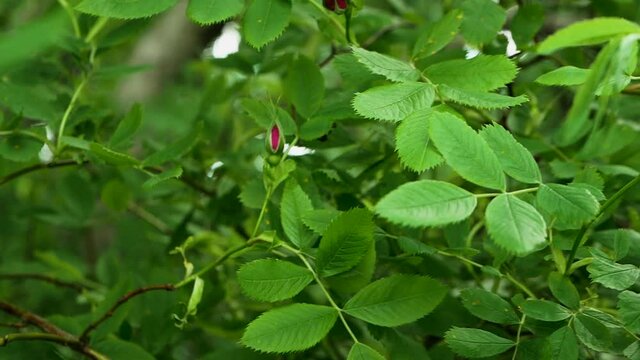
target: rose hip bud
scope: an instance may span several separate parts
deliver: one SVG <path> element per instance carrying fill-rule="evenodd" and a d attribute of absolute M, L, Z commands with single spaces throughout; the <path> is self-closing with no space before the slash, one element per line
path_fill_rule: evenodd
<path fill-rule="evenodd" d="M 336 0 L 324 0 L 324 7 L 329 10 L 331 11 L 335 11 L 336 7 Z"/>
<path fill-rule="evenodd" d="M 277 124 L 272 126 L 270 130 L 267 138 L 268 144 L 268 150 L 273 153 L 277 153 L 281 151 L 283 147 L 283 143 L 280 129 Z"/>
<path fill-rule="evenodd" d="M 346 9 L 348 5 L 347 0 L 337 0 L 338 9 L 341 10 L 346 10 Z"/>

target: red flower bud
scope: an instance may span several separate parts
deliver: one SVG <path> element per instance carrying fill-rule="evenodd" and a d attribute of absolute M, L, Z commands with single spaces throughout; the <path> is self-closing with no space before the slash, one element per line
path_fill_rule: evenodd
<path fill-rule="evenodd" d="M 269 131 L 268 138 L 268 146 L 269 150 L 273 153 L 279 153 L 283 146 L 283 143 L 280 130 L 277 124 L 273 125 Z"/>
<path fill-rule="evenodd" d="M 324 7 L 329 10 L 331 11 L 335 11 L 336 7 L 336 0 L 324 0 Z"/>
<path fill-rule="evenodd" d="M 347 6 L 348 5 L 347 0 L 337 0 L 337 4 L 339 9 L 342 10 L 346 10 Z"/>

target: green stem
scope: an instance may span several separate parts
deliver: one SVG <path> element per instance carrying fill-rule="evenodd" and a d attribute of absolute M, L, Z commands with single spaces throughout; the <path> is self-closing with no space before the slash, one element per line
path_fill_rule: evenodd
<path fill-rule="evenodd" d="M 67 14 L 71 21 L 75 36 L 78 38 L 81 38 L 81 33 L 78 21 L 73 9 L 66 0 L 58 0 L 59 3 L 63 8 Z"/>
<path fill-rule="evenodd" d="M 505 194 L 513 195 L 517 195 L 519 194 L 533 192 L 537 191 L 540 187 L 532 187 L 534 188 L 530 188 L 512 191 L 508 192 L 500 193 L 490 193 L 474 194 L 475 197 L 478 198 L 493 197 Z"/>
<path fill-rule="evenodd" d="M 515 360 L 517 354 L 520 341 L 521 333 L 523 326 L 526 320 L 526 315 L 523 314 L 517 331 L 516 342 L 514 352 L 512 356 L 512 360 Z"/>
<path fill-rule="evenodd" d="M 88 81 L 88 76 L 85 76 L 75 90 L 62 118 L 58 133 L 56 152 L 58 155 L 62 149 L 62 139 L 67 122 L 74 108 L 77 101 Z"/>
<path fill-rule="evenodd" d="M 316 282 L 319 286 L 321 290 L 330 304 L 338 313 L 338 315 L 346 330 L 349 334 L 355 343 L 359 343 L 359 341 L 345 319 L 342 309 L 337 305 L 328 291 L 323 284 L 321 280 L 316 272 L 303 254 L 298 250 L 287 245 L 287 244 L 282 243 L 279 245 L 285 248 L 292 252 L 298 257 L 300 258 L 307 268 L 312 274 Z"/>
<path fill-rule="evenodd" d="M 92 28 L 89 31 L 86 37 L 85 38 L 85 42 L 91 44 L 95 38 L 106 25 L 108 23 L 109 19 L 105 17 L 100 17 L 94 24 Z"/>
<path fill-rule="evenodd" d="M 574 241 L 566 264 L 565 271 L 566 274 L 570 274 L 572 264 L 578 249 L 586 240 L 588 232 L 598 222 L 599 222 L 608 209 L 629 190 L 639 183 L 640 183 L 640 174 L 626 184 L 605 202 L 594 219 L 581 228 Z"/>
<path fill-rule="evenodd" d="M 260 241 L 260 239 L 250 239 L 246 243 L 236 247 L 229 250 L 220 257 L 213 262 L 206 266 L 202 269 L 179 282 L 174 285 L 175 288 L 179 288 L 184 286 L 194 281 L 197 277 L 201 277 L 205 273 L 219 265 L 225 261 L 230 257 L 235 254 L 251 247 Z"/>
<path fill-rule="evenodd" d="M 524 292 L 530 297 L 534 299 L 536 299 L 536 297 L 534 293 L 525 285 L 516 279 L 511 275 L 511 274 L 507 273 L 505 275 L 507 279 L 519 288 Z"/>
<path fill-rule="evenodd" d="M 255 238 L 264 217 L 268 203 L 272 194 L 272 189 L 273 188 L 269 187 L 266 194 L 258 219 L 252 232 L 251 238 Z"/>

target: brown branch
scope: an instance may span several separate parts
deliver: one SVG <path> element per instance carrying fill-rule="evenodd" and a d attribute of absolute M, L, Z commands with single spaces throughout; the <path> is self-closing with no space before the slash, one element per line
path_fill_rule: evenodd
<path fill-rule="evenodd" d="M 72 160 L 66 160 L 64 161 L 51 163 L 37 164 L 24 168 L 0 178 L 0 186 L 1 186 L 23 175 L 33 172 L 46 169 L 50 169 L 76 165 L 80 166 L 86 163 L 85 161 L 79 162 Z"/>
<path fill-rule="evenodd" d="M 101 324 L 105 321 L 112 317 L 117 309 L 133 298 L 137 296 L 145 293 L 151 291 L 160 290 L 171 291 L 175 290 L 175 286 L 172 284 L 162 284 L 158 285 L 154 285 L 140 288 L 132 291 L 128 293 L 123 296 L 104 314 L 97 320 L 88 325 L 82 333 L 79 338 L 80 342 L 86 343 L 91 332 L 97 328 Z"/>
<path fill-rule="evenodd" d="M 81 292 L 85 289 L 92 289 L 89 286 L 73 282 L 66 281 L 52 277 L 47 275 L 34 273 L 15 273 L 13 274 L 0 274 L 0 280 L 37 280 L 45 282 L 61 287 L 69 288 L 77 291 Z"/>
<path fill-rule="evenodd" d="M 23 341 L 44 341 L 56 343 L 67 347 L 85 356 L 90 359 L 97 360 L 108 360 L 108 358 L 92 349 L 74 337 L 68 337 L 47 333 L 15 333 L 13 334 L 8 334 L 0 337 L 0 347 L 5 346 L 12 342 Z"/>
<path fill-rule="evenodd" d="M 23 322 L 12 323 L 0 322 L 0 327 L 19 329 L 20 329 L 24 328 L 28 326 L 28 324 Z"/>
<path fill-rule="evenodd" d="M 67 338 L 73 338 L 73 336 L 40 316 L 23 309 L 4 301 L 0 301 L 0 309 L 6 313 L 21 319 L 26 323 L 33 325 L 37 327 L 50 334 L 52 334 Z"/>

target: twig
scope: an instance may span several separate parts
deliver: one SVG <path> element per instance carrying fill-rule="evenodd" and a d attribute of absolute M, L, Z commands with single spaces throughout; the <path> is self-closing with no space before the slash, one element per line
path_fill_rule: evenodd
<path fill-rule="evenodd" d="M 79 337 L 79 341 L 82 343 L 86 343 L 91 332 L 97 328 L 101 324 L 108 319 L 113 316 L 116 310 L 130 300 L 135 297 L 144 293 L 157 290 L 172 291 L 176 288 L 173 284 L 162 284 L 158 285 L 154 285 L 140 288 L 132 291 L 128 293 L 123 296 L 105 313 L 97 320 L 88 325 Z"/>
<path fill-rule="evenodd" d="M 12 274 L 0 274 L 0 280 L 37 280 L 49 283 L 60 287 L 64 287 L 72 289 L 81 292 L 85 289 L 92 289 L 91 286 L 81 284 L 67 281 L 52 277 L 47 275 L 34 273 L 14 273 Z"/>
<path fill-rule="evenodd" d="M 0 347 L 5 346 L 12 342 L 21 341 L 44 341 L 56 343 L 67 347 L 94 360 L 108 360 L 108 358 L 92 349 L 74 337 L 66 337 L 48 333 L 15 333 L 13 334 L 8 334 L 0 337 Z"/>
<path fill-rule="evenodd" d="M 73 160 L 67 160 L 58 162 L 50 163 L 45 163 L 37 164 L 24 168 L 0 178 L 0 186 L 1 186 L 23 175 L 33 172 L 46 169 L 50 169 L 69 166 L 77 165 L 79 166 L 83 165 L 87 162 L 85 161 L 78 162 Z"/>
<path fill-rule="evenodd" d="M 50 334 L 58 335 L 59 336 L 69 338 L 73 338 L 73 335 L 70 334 L 41 317 L 35 314 L 4 301 L 0 301 L 0 310 L 4 311 L 4 312 L 19 318 L 27 323 L 35 326 Z"/>
<path fill-rule="evenodd" d="M 23 322 L 12 323 L 0 322 L 0 327 L 19 329 L 20 329 L 24 328 L 28 326 L 28 324 Z"/>

